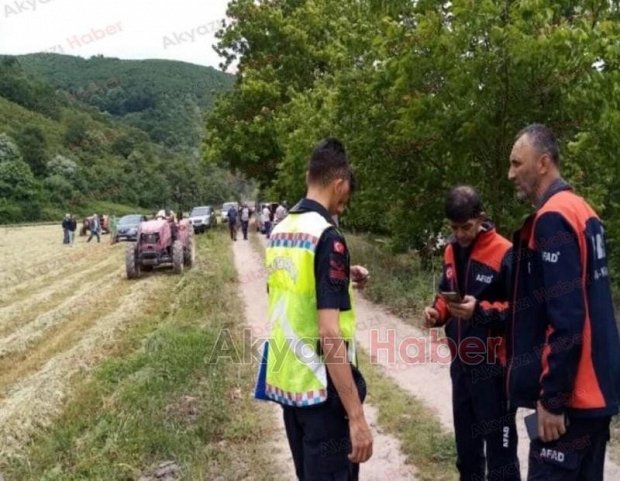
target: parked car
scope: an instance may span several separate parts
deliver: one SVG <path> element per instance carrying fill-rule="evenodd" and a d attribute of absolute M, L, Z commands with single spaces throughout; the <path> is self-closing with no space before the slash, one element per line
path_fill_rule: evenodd
<path fill-rule="evenodd" d="M 265 229 L 262 212 L 265 206 L 269 207 L 271 215 L 270 216 L 270 221 L 273 223 L 275 211 L 280 204 L 277 202 L 265 202 L 258 204 L 258 208 L 256 214 L 256 224 L 257 232 L 265 234 Z"/>
<path fill-rule="evenodd" d="M 135 241 L 137 238 L 138 230 L 140 223 L 149 220 L 145 215 L 137 214 L 130 214 L 132 215 L 127 215 L 120 218 L 117 224 L 116 233 L 113 233 L 112 243 L 115 243 L 121 240 Z"/>
<path fill-rule="evenodd" d="M 204 232 L 217 224 L 217 217 L 214 208 L 211 206 L 199 206 L 192 209 L 189 215 L 189 221 L 193 226 L 196 233 Z"/>
<path fill-rule="evenodd" d="M 223 223 L 227 223 L 228 222 L 227 215 L 229 209 L 232 208 L 239 209 L 239 205 L 238 202 L 228 202 L 223 204 L 221 211 L 221 219 Z"/>

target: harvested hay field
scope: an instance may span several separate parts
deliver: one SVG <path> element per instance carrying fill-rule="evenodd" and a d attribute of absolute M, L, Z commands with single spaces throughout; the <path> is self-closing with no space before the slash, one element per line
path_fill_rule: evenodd
<path fill-rule="evenodd" d="M 19 456 L 32 435 L 40 427 L 45 427 L 61 409 L 74 374 L 90 370 L 112 347 L 125 326 L 145 307 L 149 300 L 157 296 L 180 280 L 163 272 L 148 276 L 138 282 L 130 282 L 125 278 L 124 260 L 125 244 L 110 245 L 109 236 L 101 236 L 101 243 L 76 236 L 74 246 L 63 245 L 60 225 L 0 229 L 0 458 Z"/>
<path fill-rule="evenodd" d="M 196 237 L 197 263 L 179 276 L 167 268 L 156 269 L 135 280 L 127 280 L 124 262 L 127 243 L 111 245 L 109 236 L 102 236 L 101 243 L 86 243 L 85 237 L 77 237 L 74 246 L 64 246 L 59 225 L 0 229 L 0 479 L 67 481 L 87 479 L 125 480 L 236 479 L 272 479 L 278 468 L 263 449 L 276 435 L 270 431 L 268 407 L 251 401 L 256 366 L 226 358 L 219 362 L 209 362 L 211 352 L 217 349 L 220 332 L 230 332 L 230 339 L 240 347 L 245 343 L 238 279 L 224 228 Z"/>

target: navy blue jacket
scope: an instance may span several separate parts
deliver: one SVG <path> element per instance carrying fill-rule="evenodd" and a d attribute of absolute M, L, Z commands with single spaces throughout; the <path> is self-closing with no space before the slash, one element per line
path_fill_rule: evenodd
<path fill-rule="evenodd" d="M 481 364 L 505 364 L 505 346 L 506 318 L 508 311 L 508 303 L 506 297 L 509 267 L 506 260 L 510 251 L 510 242 L 496 232 L 492 223 L 484 223 L 483 229 L 473 242 L 464 275 L 465 282 L 463 286 L 458 285 L 458 269 L 455 252 L 459 247 L 455 240 L 451 240 L 445 249 L 444 256 L 443 274 L 439 286 L 439 291 L 455 291 L 463 295 L 472 295 L 478 300 L 473 317 L 468 320 L 458 319 L 451 316 L 444 299 L 439 293 L 433 306 L 440 312 L 440 321 L 437 325 L 445 325 L 446 335 L 451 340 L 450 345 L 453 359 L 458 359 L 466 365 L 473 366 Z"/>
<path fill-rule="evenodd" d="M 568 184 L 559 178 L 549 189 L 534 214 L 527 218 L 522 228 L 515 233 L 513 240 L 510 315 L 508 342 L 508 389 L 511 402 L 517 406 L 534 408 L 539 399 L 550 412 L 558 414 L 564 412 L 577 417 L 609 416 L 617 413 L 620 389 L 620 342 L 614 314 L 605 247 L 604 229 L 600 220 L 584 199 L 576 195 Z"/>

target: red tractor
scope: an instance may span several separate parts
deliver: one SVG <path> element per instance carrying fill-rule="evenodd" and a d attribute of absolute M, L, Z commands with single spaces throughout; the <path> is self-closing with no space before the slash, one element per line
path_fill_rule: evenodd
<path fill-rule="evenodd" d="M 137 242 L 129 245 L 126 252 L 126 272 L 129 279 L 139 278 L 143 270 L 148 271 L 159 265 L 171 265 L 174 273 L 179 274 L 183 272 L 184 266 L 191 267 L 194 263 L 195 257 L 194 236 L 193 227 L 189 221 L 185 219 L 177 223 L 166 219 L 156 219 L 140 223 L 137 235 Z"/>

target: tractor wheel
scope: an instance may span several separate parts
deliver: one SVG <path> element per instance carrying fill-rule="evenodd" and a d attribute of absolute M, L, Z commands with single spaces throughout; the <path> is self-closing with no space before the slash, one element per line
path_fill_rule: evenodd
<path fill-rule="evenodd" d="M 184 257 L 183 246 L 180 240 L 176 240 L 173 244 L 172 249 L 173 271 L 176 274 L 181 274 L 183 271 L 183 265 Z"/>
<path fill-rule="evenodd" d="M 136 250 L 133 245 L 129 245 L 126 251 L 126 257 L 125 257 L 127 277 L 129 279 L 135 279 L 139 278 L 141 274 L 141 270 L 136 258 Z"/>
<path fill-rule="evenodd" d="M 184 249 L 184 265 L 191 268 L 194 264 L 195 260 L 195 249 L 194 238 L 191 234 L 187 240 L 187 245 Z"/>

